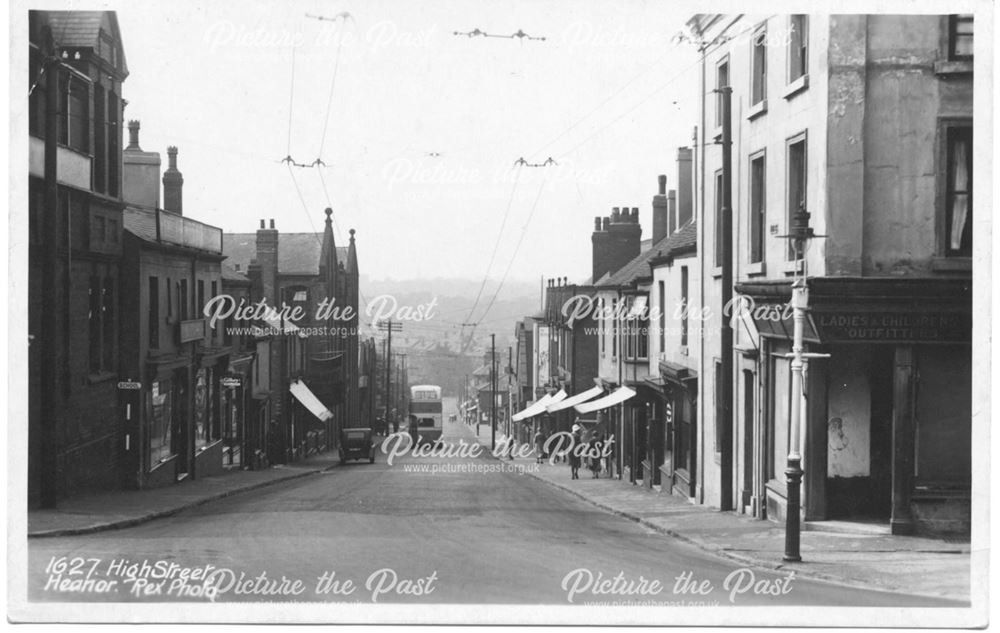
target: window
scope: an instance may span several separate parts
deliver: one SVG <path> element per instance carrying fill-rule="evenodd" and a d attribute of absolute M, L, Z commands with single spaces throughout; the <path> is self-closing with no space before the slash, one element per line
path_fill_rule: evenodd
<path fill-rule="evenodd" d="M 719 91 L 724 87 L 729 86 L 729 69 L 728 56 L 716 66 L 716 90 Z M 718 129 L 723 123 L 723 96 L 721 92 L 716 92 L 716 112 L 715 125 Z"/>
<path fill-rule="evenodd" d="M 689 301 L 689 290 L 688 267 L 681 267 L 681 307 L 682 311 L 681 322 L 681 346 L 688 346 L 688 323 Z"/>
<path fill-rule="evenodd" d="M 103 354 L 103 363 L 102 368 L 107 371 L 112 371 L 116 367 L 115 358 L 115 343 L 116 339 L 115 332 L 115 294 L 114 279 L 107 276 L 104 280 L 102 315 L 103 338 L 102 342 Z"/>
<path fill-rule="evenodd" d="M 764 26 L 753 33 L 752 44 L 751 62 L 752 64 L 751 105 L 756 105 L 766 99 L 766 41 L 767 37 L 766 28 Z"/>
<path fill-rule="evenodd" d="M 973 15 L 968 14 L 949 15 L 949 44 L 948 55 L 950 60 L 971 60 L 973 56 L 974 46 L 974 35 L 973 31 L 974 21 Z"/>
<path fill-rule="evenodd" d="M 789 60 L 789 73 L 788 82 L 791 83 L 808 74 L 808 15 L 791 15 L 788 50 Z"/>
<path fill-rule="evenodd" d="M 34 49 L 30 49 L 28 86 L 29 90 L 29 134 L 44 139 L 45 127 L 45 107 L 46 99 L 45 76 L 42 69 L 41 53 Z"/>
<path fill-rule="evenodd" d="M 612 299 L 611 309 L 612 321 L 611 333 L 612 335 L 612 359 L 617 357 L 618 334 L 617 319 L 615 316 L 617 309 L 617 299 Z"/>
<path fill-rule="evenodd" d="M 751 158 L 750 173 L 749 237 L 750 263 L 759 263 L 764 261 L 764 230 L 766 219 L 766 176 L 765 155 L 762 153 L 755 157 Z"/>
<path fill-rule="evenodd" d="M 89 153 L 89 115 L 90 87 L 88 83 L 77 77 L 67 73 L 62 76 L 62 88 L 63 92 L 60 141 L 69 147 L 82 153 Z"/>
<path fill-rule="evenodd" d="M 787 209 L 787 226 L 790 231 L 792 225 L 792 218 L 800 206 L 806 207 L 807 183 L 807 167 L 806 140 L 803 136 L 789 141 L 787 148 L 788 171 L 787 178 L 788 186 Z M 797 258 L 793 248 L 792 240 L 788 240 L 787 259 L 791 261 Z"/>
<path fill-rule="evenodd" d="M 117 244 L 119 240 L 119 235 L 118 222 L 116 219 L 112 219 L 108 218 L 107 221 L 107 241 L 113 244 Z"/>
<path fill-rule="evenodd" d="M 638 318 L 634 321 L 636 328 L 636 355 L 638 359 L 648 359 L 649 329 L 648 312 L 647 316 Z"/>
<path fill-rule="evenodd" d="M 101 314 L 102 306 L 102 289 L 100 277 L 95 275 L 91 275 L 89 281 L 88 295 L 89 299 L 89 309 L 88 313 L 89 327 L 89 369 L 91 373 L 99 372 L 101 368 L 101 350 L 102 328 Z"/>
<path fill-rule="evenodd" d="M 723 188 L 724 184 L 723 173 L 720 169 L 715 175 L 715 218 L 714 231 L 715 235 L 714 262 L 716 267 L 722 266 L 723 234 Z"/>
<path fill-rule="evenodd" d="M 113 91 L 108 92 L 107 109 L 107 194 L 112 197 L 119 197 L 120 173 L 119 168 L 121 161 L 120 149 L 122 132 L 119 123 L 120 101 L 117 95 Z"/>
<path fill-rule="evenodd" d="M 197 311 L 194 316 L 194 318 L 202 318 L 205 304 L 205 287 L 204 280 L 199 279 L 196 283 L 197 285 Z"/>
<path fill-rule="evenodd" d="M 178 307 L 180 320 L 188 320 L 189 316 L 188 289 L 187 279 L 183 279 L 179 281 L 178 290 Z"/>
<path fill-rule="evenodd" d="M 665 308 L 665 282 L 661 280 L 658 283 L 658 307 L 659 313 L 658 317 L 659 331 L 659 349 L 661 353 L 665 350 L 665 329 L 666 325 Z"/>
<path fill-rule="evenodd" d="M 154 276 L 150 276 L 148 280 L 148 344 L 151 349 L 159 349 L 159 284 L 158 277 Z M 168 285 L 167 291 L 168 299 L 170 294 Z"/>
<path fill-rule="evenodd" d="M 107 231 L 105 217 L 98 215 L 94 215 L 92 218 L 92 222 L 90 236 L 90 245 L 91 249 L 96 249 L 102 246 L 106 238 Z"/>
<path fill-rule="evenodd" d="M 968 126 L 955 126 L 947 129 L 947 187 L 945 201 L 945 233 L 946 237 L 945 256 L 972 257 L 972 128 Z"/>
<path fill-rule="evenodd" d="M 172 388 L 172 382 L 168 380 L 158 380 L 152 382 L 150 400 L 151 408 L 149 437 L 149 462 L 151 469 L 171 455 Z"/>
<path fill-rule="evenodd" d="M 94 84 L 94 148 L 93 183 L 95 191 L 102 193 L 106 192 L 106 139 L 108 131 L 105 108 L 106 100 L 104 88 L 99 84 Z"/>

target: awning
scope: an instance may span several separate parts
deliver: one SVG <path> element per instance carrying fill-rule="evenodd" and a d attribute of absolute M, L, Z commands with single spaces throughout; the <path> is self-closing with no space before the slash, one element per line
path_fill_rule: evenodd
<path fill-rule="evenodd" d="M 511 417 L 512 421 L 519 421 L 537 415 L 546 411 L 546 407 L 550 404 L 562 401 L 567 395 L 563 389 L 555 394 L 547 394 L 520 412 Z"/>
<path fill-rule="evenodd" d="M 295 398 L 300 402 L 312 413 L 322 421 L 326 421 L 332 417 L 332 413 L 327 408 L 309 389 L 301 380 L 296 380 L 290 384 L 290 391 Z"/>
<path fill-rule="evenodd" d="M 600 399 L 577 405 L 574 407 L 577 412 L 582 414 L 600 410 L 619 404 L 631 398 L 636 395 L 635 391 L 627 387 L 622 386 L 614 392 Z"/>
<path fill-rule="evenodd" d="M 580 393 L 556 403 L 551 403 L 547 405 L 546 410 L 551 413 L 565 409 L 589 400 L 599 395 L 605 391 L 600 387 L 596 386 L 588 390 Z"/>

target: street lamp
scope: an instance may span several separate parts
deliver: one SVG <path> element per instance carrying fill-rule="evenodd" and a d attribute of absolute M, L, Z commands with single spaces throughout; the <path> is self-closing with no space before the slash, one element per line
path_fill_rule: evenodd
<path fill-rule="evenodd" d="M 793 562 L 801 561 L 800 551 L 801 511 L 801 485 L 803 474 L 799 449 L 801 441 L 801 424 L 807 421 L 808 413 L 804 390 L 804 379 L 805 365 L 808 358 L 827 358 L 829 354 L 805 353 L 803 349 L 804 329 L 808 304 L 808 293 L 804 255 L 809 240 L 818 237 L 809 225 L 810 214 L 806 210 L 802 201 L 793 216 L 790 234 L 783 237 L 792 241 L 795 261 L 803 260 L 801 269 L 796 265 L 792 288 L 791 305 L 793 309 L 793 333 L 792 352 L 785 356 L 791 358 L 791 390 L 789 423 L 790 429 L 789 449 L 785 473 L 787 492 L 785 546 L 784 561 Z"/>

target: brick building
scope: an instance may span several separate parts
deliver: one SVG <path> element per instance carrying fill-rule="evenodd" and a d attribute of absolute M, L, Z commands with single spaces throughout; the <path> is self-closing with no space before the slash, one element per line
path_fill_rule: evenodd
<path fill-rule="evenodd" d="M 123 102 L 121 89 L 128 73 L 116 14 L 108 11 L 29 11 L 29 151 L 28 184 L 29 237 L 28 310 L 29 347 L 28 488 L 29 505 L 53 506 L 59 498 L 82 490 L 114 488 L 120 486 L 123 449 L 118 401 L 120 260 L 122 252 L 122 184 L 121 163 Z"/>
<path fill-rule="evenodd" d="M 266 227 L 263 219 L 256 234 L 230 233 L 224 234 L 224 252 L 229 262 L 245 271 L 251 281 L 253 297 L 265 299 L 269 306 L 299 307 L 305 317 L 284 325 L 285 333 L 271 342 L 271 363 L 273 396 L 270 405 L 269 459 L 281 463 L 298 459 L 314 451 L 327 449 L 335 445 L 340 429 L 358 424 L 361 415 L 358 328 L 358 262 L 353 229 L 347 246 L 338 247 L 334 240 L 331 210 L 327 208 L 324 233 L 279 233 L 271 219 Z M 317 397 L 329 413 L 310 411 L 291 391 L 302 389 L 301 384 Z M 336 311 L 325 315 L 317 314 L 323 302 L 332 300 Z"/>

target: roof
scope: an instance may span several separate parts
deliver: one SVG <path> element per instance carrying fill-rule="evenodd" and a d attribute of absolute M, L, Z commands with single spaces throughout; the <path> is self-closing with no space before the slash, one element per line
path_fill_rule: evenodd
<path fill-rule="evenodd" d="M 650 265 L 653 260 L 662 256 L 674 255 L 693 250 L 696 245 L 696 221 L 692 220 L 671 235 L 665 237 L 612 274 L 605 275 L 596 285 L 604 287 L 629 285 L 638 279 L 650 276 Z"/>
<path fill-rule="evenodd" d="M 221 266 L 221 274 L 223 281 L 244 282 L 249 283 L 250 279 L 245 275 L 235 269 L 234 264 L 227 260 L 224 260 Z"/>
<path fill-rule="evenodd" d="M 322 236 L 317 233 L 278 233 L 278 273 L 288 275 L 318 275 L 322 252 Z M 239 264 L 241 269 L 245 270 L 256 256 L 256 233 L 223 233 L 223 251 L 231 264 Z M 348 247 L 336 247 L 336 257 L 338 262 L 347 263 Z"/>
<path fill-rule="evenodd" d="M 118 44 L 121 57 L 120 67 L 127 75 L 127 69 L 121 44 L 121 39 L 115 11 L 42 11 L 43 15 L 48 22 L 55 45 L 64 48 L 87 48 L 98 49 L 102 27 Z"/>

